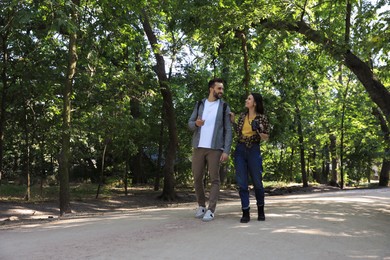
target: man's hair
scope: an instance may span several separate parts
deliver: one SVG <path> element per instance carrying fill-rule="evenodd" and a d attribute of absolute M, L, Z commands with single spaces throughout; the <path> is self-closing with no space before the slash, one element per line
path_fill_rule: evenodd
<path fill-rule="evenodd" d="M 213 87 L 215 83 L 222 83 L 223 85 L 224 81 L 222 78 L 213 78 L 215 79 L 211 79 L 208 84 L 208 88 L 209 88 Z"/>

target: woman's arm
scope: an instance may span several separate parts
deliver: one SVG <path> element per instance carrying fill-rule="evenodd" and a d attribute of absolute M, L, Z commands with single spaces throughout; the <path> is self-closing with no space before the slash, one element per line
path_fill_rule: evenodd
<path fill-rule="evenodd" d="M 266 141 L 269 139 L 269 134 L 270 128 L 267 117 L 264 115 L 260 115 L 258 119 L 257 117 L 257 122 L 259 126 L 257 130 L 257 132 L 260 136 L 262 141 L 263 140 Z"/>

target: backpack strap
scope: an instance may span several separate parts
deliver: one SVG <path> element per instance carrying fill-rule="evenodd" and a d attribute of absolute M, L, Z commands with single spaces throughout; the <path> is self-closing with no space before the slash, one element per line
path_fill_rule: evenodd
<path fill-rule="evenodd" d="M 223 136 L 225 139 L 225 116 L 227 107 L 227 103 L 225 101 L 223 104 Z"/>
<path fill-rule="evenodd" d="M 225 116 L 227 107 L 227 103 L 225 101 L 223 104 L 223 120 L 225 120 Z"/>
<path fill-rule="evenodd" d="M 199 110 L 200 105 L 202 104 L 202 100 L 201 100 L 197 102 L 197 114 L 196 118 L 198 118 Z"/>

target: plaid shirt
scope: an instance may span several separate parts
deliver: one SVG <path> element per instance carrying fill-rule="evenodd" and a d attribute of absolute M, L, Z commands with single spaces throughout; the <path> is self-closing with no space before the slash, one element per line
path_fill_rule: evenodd
<path fill-rule="evenodd" d="M 243 135 L 242 131 L 247 113 L 241 113 L 237 122 L 237 124 L 234 124 L 235 131 L 238 137 L 238 142 L 245 143 L 247 147 L 251 147 L 253 143 L 259 143 L 261 140 L 260 133 L 267 134 L 269 134 L 270 128 L 269 123 L 267 117 L 263 114 L 257 115 L 253 121 L 257 121 L 260 126 L 260 128 L 256 130 L 256 134 L 253 135 L 248 137 Z"/>

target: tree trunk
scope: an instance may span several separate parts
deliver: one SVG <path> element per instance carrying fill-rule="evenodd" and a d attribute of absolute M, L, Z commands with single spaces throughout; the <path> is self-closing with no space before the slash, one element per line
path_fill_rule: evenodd
<path fill-rule="evenodd" d="M 25 103 L 23 110 L 24 110 L 24 123 L 23 121 L 24 129 L 25 148 L 24 155 L 24 168 L 26 179 L 26 189 L 25 200 L 28 201 L 31 199 L 31 185 L 30 166 L 30 147 L 28 123 L 28 118 L 27 111 L 28 107 Z"/>
<path fill-rule="evenodd" d="M 244 69 L 245 73 L 243 81 L 244 85 L 245 92 L 247 97 L 249 94 L 250 73 L 249 68 L 249 57 L 248 52 L 246 35 L 245 31 L 236 31 L 236 34 L 235 34 L 237 38 L 241 39 L 241 49 L 243 54 L 244 60 Z"/>
<path fill-rule="evenodd" d="M 328 182 L 328 178 L 330 170 L 330 163 L 329 148 L 327 144 L 324 148 L 324 158 L 323 165 L 322 180 L 322 184 L 327 184 Z"/>
<path fill-rule="evenodd" d="M 344 130 L 345 115 L 347 107 L 347 100 L 349 89 L 349 82 L 348 82 L 344 93 L 343 94 L 341 117 L 341 125 L 340 152 L 340 179 L 341 177 L 340 188 L 343 189 L 344 187 L 344 142 L 345 128 Z M 342 72 L 342 65 L 340 65 L 339 70 L 340 70 L 340 74 L 339 81 L 340 85 L 343 85 Z"/>
<path fill-rule="evenodd" d="M 345 62 L 347 67 L 351 69 L 351 70 L 358 78 L 362 83 L 366 89 L 368 93 L 371 98 L 378 106 L 384 112 L 387 119 L 388 123 L 390 123 L 390 93 L 379 81 L 374 75 L 368 65 L 362 61 L 356 56 L 352 52 L 348 51 L 345 56 Z"/>
<path fill-rule="evenodd" d="M 384 138 L 386 147 L 385 148 L 382 166 L 379 178 L 379 186 L 386 187 L 387 187 L 389 182 L 390 162 L 389 156 L 390 152 L 390 130 L 386 123 L 386 121 L 382 115 L 382 114 L 379 108 L 373 108 L 372 113 L 379 121 Z"/>
<path fill-rule="evenodd" d="M 313 165 L 312 171 L 313 175 L 313 179 L 318 183 L 321 183 L 321 173 L 320 169 L 317 168 L 317 148 L 315 147 L 313 147 L 312 157 Z"/>
<path fill-rule="evenodd" d="M 7 47 L 8 33 L 9 32 L 5 32 L 5 34 L 1 35 L 2 39 L 2 68 L 1 76 L 2 78 L 1 101 L 0 108 L 0 184 L 1 184 L 3 169 L 3 160 L 4 138 L 4 130 L 6 118 L 6 111 L 7 93 L 9 85 L 8 82 L 8 77 L 7 73 L 8 67 L 8 58 L 9 52 Z"/>
<path fill-rule="evenodd" d="M 96 196 L 95 198 L 97 199 L 99 195 L 101 187 L 103 186 L 104 182 L 104 165 L 106 154 L 107 147 L 109 142 L 107 138 L 104 143 L 104 147 L 102 157 L 100 173 L 98 189 L 97 190 Z"/>
<path fill-rule="evenodd" d="M 163 169 L 164 179 L 164 184 L 163 191 L 160 197 L 165 200 L 174 200 L 176 197 L 174 186 L 174 166 L 178 143 L 176 122 L 176 118 L 173 103 L 173 99 L 165 69 L 165 61 L 158 46 L 158 42 L 150 24 L 148 16 L 145 10 L 143 10 L 143 15 L 141 20 L 145 32 L 155 54 L 156 62 L 155 71 L 159 81 L 160 89 L 163 99 L 163 105 L 168 128 L 169 142 L 165 158 L 165 164 Z"/>
<path fill-rule="evenodd" d="M 277 162 L 277 172 L 282 172 L 283 170 L 283 166 L 282 164 L 285 160 L 284 155 L 285 149 L 283 144 L 282 144 L 279 150 L 280 154 L 279 153 L 279 158 Z"/>
<path fill-rule="evenodd" d="M 307 175 L 306 171 L 305 162 L 305 155 L 304 140 L 302 126 L 300 110 L 297 104 L 296 108 L 297 124 L 298 135 L 299 139 L 300 155 L 300 161 L 301 167 L 302 179 L 303 187 L 308 187 Z"/>
<path fill-rule="evenodd" d="M 129 159 L 128 161 L 127 156 L 125 157 L 126 159 L 125 165 L 124 180 L 125 196 L 128 196 L 128 173 L 130 168 L 129 165 Z"/>
<path fill-rule="evenodd" d="M 143 156 L 142 145 L 139 145 L 137 154 L 133 155 L 131 159 L 131 165 L 132 179 L 132 183 L 133 185 L 140 184 L 145 184 L 146 182 L 144 171 L 143 162 Z"/>
<path fill-rule="evenodd" d="M 346 107 L 347 101 L 349 82 L 348 83 L 345 92 L 343 95 L 343 99 L 341 125 L 340 151 L 340 188 L 343 189 L 344 187 L 344 166 L 343 168 L 344 162 L 344 124 Z M 347 0 L 346 12 L 345 27 L 345 44 L 348 45 L 350 41 L 350 37 L 351 17 L 352 6 L 351 1 Z M 340 63 L 340 71 L 339 82 L 342 86 L 343 84 L 342 71 L 342 66 Z"/>
<path fill-rule="evenodd" d="M 45 145 L 44 141 L 46 140 L 44 135 L 43 135 L 41 140 L 39 142 L 38 140 L 39 148 L 39 153 L 40 167 L 40 171 L 41 173 L 39 177 L 40 177 L 40 196 L 43 197 L 43 187 L 45 183 L 46 177 L 48 173 L 48 170 L 46 166 L 47 166 L 45 158 L 46 153 L 45 152 Z"/>
<path fill-rule="evenodd" d="M 6 108 L 5 102 L 6 104 L 6 89 L 5 91 L 6 85 L 5 87 L 4 82 L 3 80 L 3 85 L 1 101 L 0 108 L 0 184 L 1 186 L 3 175 L 3 157 L 4 137 L 4 129 L 6 117 L 5 115 L 6 111 L 5 106 Z"/>
<path fill-rule="evenodd" d="M 69 177 L 69 163 L 71 154 L 70 151 L 71 125 L 71 101 L 73 81 L 76 70 L 77 60 L 77 32 L 72 30 L 69 34 L 68 63 L 63 95 L 62 128 L 62 148 L 60 156 L 59 165 L 60 193 L 59 197 L 60 203 L 60 215 L 67 213 L 71 213 L 70 200 Z M 74 24 L 77 24 L 78 16 L 75 6 L 79 6 L 81 0 L 72 0 L 73 4 L 71 14 L 71 19 Z"/>
<path fill-rule="evenodd" d="M 337 179 L 337 164 L 336 145 L 336 136 L 332 134 L 329 136 L 330 142 L 330 152 L 332 169 L 331 170 L 331 176 L 330 185 L 333 186 L 338 186 Z"/>
<path fill-rule="evenodd" d="M 343 106 L 342 110 L 341 129 L 340 149 L 340 179 L 341 177 L 340 188 L 343 189 L 344 187 L 344 129 L 345 111 L 345 107 L 346 103 L 345 100 Z"/>
<path fill-rule="evenodd" d="M 389 185 L 389 180 L 390 164 L 390 160 L 386 159 L 383 159 L 382 166 L 380 174 L 379 182 L 379 186 L 386 187 Z M 390 149 L 388 148 L 384 151 L 388 154 L 390 154 Z"/>
<path fill-rule="evenodd" d="M 130 165 L 130 170 L 132 174 L 132 184 L 139 184 L 144 183 L 146 182 L 145 178 L 145 174 L 143 164 L 143 150 L 142 145 L 138 145 L 137 150 L 137 154 L 131 156 Z M 136 98 L 131 100 L 130 107 L 131 114 L 133 118 L 137 120 L 141 117 L 140 102 Z M 142 73 L 141 63 L 140 59 L 140 55 L 139 51 L 136 51 L 134 55 L 135 59 L 135 71 L 140 74 Z"/>
<path fill-rule="evenodd" d="M 40 148 L 41 154 L 40 152 L 41 167 L 40 184 L 40 196 L 43 197 L 43 188 L 44 182 L 46 178 L 45 160 L 43 152 L 44 150 L 43 144 Z"/>
<path fill-rule="evenodd" d="M 163 114 L 162 112 L 160 126 L 159 144 L 158 155 L 157 166 L 157 170 L 154 182 L 154 191 L 158 191 L 160 187 L 161 167 L 162 158 L 163 150 L 164 131 L 164 123 Z"/>
<path fill-rule="evenodd" d="M 289 168 L 290 174 L 289 173 L 290 178 L 290 182 L 293 182 L 294 180 L 293 171 L 294 161 L 295 149 L 296 148 L 292 147 L 290 155 L 290 164 L 289 166 L 290 170 Z"/>
<path fill-rule="evenodd" d="M 137 148 L 137 154 L 133 155 L 131 158 L 131 163 L 130 167 L 132 175 L 132 184 L 139 184 L 146 183 L 146 181 L 143 164 L 143 147 L 141 143 Z M 130 105 L 131 110 L 131 114 L 133 118 L 137 120 L 141 117 L 140 103 L 138 99 L 132 99 Z M 135 52 L 135 68 L 136 72 L 140 74 L 142 73 L 141 68 L 140 61 L 139 52 Z"/>

